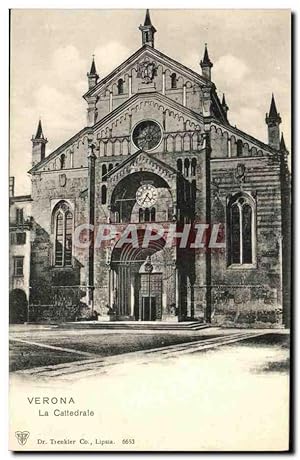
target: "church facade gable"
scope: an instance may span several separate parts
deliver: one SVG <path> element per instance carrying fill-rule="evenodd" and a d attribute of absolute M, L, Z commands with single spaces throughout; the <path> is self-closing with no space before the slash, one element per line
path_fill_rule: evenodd
<path fill-rule="evenodd" d="M 99 314 L 100 319 L 145 321 L 181 321 L 198 320 L 219 323 L 250 317 L 265 318 L 277 324 L 287 312 L 289 297 L 282 283 L 288 282 L 288 259 L 283 261 L 282 255 L 289 252 L 289 174 L 287 168 L 287 151 L 283 137 L 279 136 L 280 117 L 273 98 L 266 120 L 269 137 L 268 145 L 230 125 L 227 120 L 228 107 L 224 95 L 221 103 L 216 94 L 211 78 L 211 63 L 206 46 L 201 65 L 203 76 L 201 77 L 153 49 L 155 29 L 151 24 L 149 17 L 142 27 L 143 47 L 105 79 L 99 82 L 94 60 L 88 76 L 89 90 L 85 95 L 88 105 L 88 126 L 47 157 L 45 153 L 46 140 L 40 124 L 33 140 L 32 204 L 36 236 L 32 246 L 32 293 L 38 299 L 40 287 L 60 288 L 64 296 L 69 288 L 79 295 L 83 285 L 86 290 L 86 304 Z M 168 229 L 173 226 L 179 234 L 188 225 L 194 238 L 196 226 L 204 225 L 206 230 L 198 247 L 181 247 L 176 243 L 167 248 L 165 235 L 158 234 L 147 248 L 131 246 L 127 241 L 121 248 L 117 243 L 129 226 L 134 225 L 139 243 L 143 238 L 149 223 Z M 95 229 L 106 227 L 116 238 L 103 246 L 86 249 L 77 246 L 72 239 L 78 226 L 86 224 Z M 215 247 L 205 247 L 213 234 Z"/>
<path fill-rule="evenodd" d="M 84 96 L 88 104 L 88 125 L 92 125 L 112 111 L 127 100 L 133 95 L 142 92 L 152 90 L 164 95 L 199 114 L 206 114 L 207 110 L 205 99 L 210 98 L 214 101 L 210 110 L 215 116 L 225 119 L 217 96 L 214 90 L 214 84 L 182 65 L 164 55 L 158 51 L 148 46 L 144 46 L 123 64 L 117 68 L 114 72 L 89 91 Z"/>

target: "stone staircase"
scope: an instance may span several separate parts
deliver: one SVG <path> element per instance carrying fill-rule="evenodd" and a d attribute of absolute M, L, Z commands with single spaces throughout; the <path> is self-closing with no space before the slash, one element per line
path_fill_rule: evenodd
<path fill-rule="evenodd" d="M 157 331 L 193 331 L 208 328 L 210 324 L 206 324 L 200 321 L 184 322 L 172 322 L 150 321 L 109 321 L 105 322 L 97 321 L 80 321 L 76 322 L 70 322 L 59 325 L 59 328 L 68 329 L 94 329 L 117 330 L 141 330 L 150 331 L 148 330 Z"/>

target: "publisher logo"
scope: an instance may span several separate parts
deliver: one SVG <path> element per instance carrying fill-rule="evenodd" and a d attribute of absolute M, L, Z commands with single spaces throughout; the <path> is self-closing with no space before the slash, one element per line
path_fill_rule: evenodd
<path fill-rule="evenodd" d="M 17 439 L 19 444 L 23 446 L 25 445 L 29 437 L 30 433 L 27 431 L 18 431 L 14 433 Z"/>

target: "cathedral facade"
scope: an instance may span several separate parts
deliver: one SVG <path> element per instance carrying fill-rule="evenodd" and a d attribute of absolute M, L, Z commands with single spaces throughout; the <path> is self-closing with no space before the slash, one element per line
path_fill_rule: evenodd
<path fill-rule="evenodd" d="M 52 319 L 71 320 L 78 316 L 77 305 L 86 305 L 100 320 L 165 321 L 187 321 L 198 320 L 215 324 L 250 323 L 289 324 L 290 259 L 289 238 L 290 179 L 287 164 L 287 150 L 279 128 L 281 121 L 273 96 L 265 119 L 269 137 L 267 145 L 230 124 L 225 96 L 220 100 L 212 79 L 212 64 L 205 44 L 200 75 L 157 50 L 154 45 L 155 30 L 147 10 L 144 24 L 140 26 L 142 46 L 106 77 L 99 79 L 94 59 L 87 75 L 88 89 L 84 96 L 87 103 L 87 125 L 49 155 L 45 156 L 46 142 L 41 123 L 32 139 L 32 167 L 30 171 L 32 182 L 32 224 L 29 304 L 32 320 Z"/>

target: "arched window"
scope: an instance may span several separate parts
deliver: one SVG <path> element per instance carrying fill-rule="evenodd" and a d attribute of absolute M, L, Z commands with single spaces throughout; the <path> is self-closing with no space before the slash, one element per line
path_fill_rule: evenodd
<path fill-rule="evenodd" d="M 139 208 L 139 222 L 143 222 L 144 220 L 144 210 L 141 208 Z"/>
<path fill-rule="evenodd" d="M 229 213 L 228 244 L 228 258 L 230 264 L 253 264 L 255 257 L 255 205 L 253 199 L 249 196 L 245 194 L 237 194 L 230 200 L 228 212 Z"/>
<path fill-rule="evenodd" d="M 106 185 L 102 185 L 101 190 L 101 204 L 105 205 L 107 201 L 107 189 Z"/>
<path fill-rule="evenodd" d="M 151 222 L 155 222 L 156 216 L 156 212 L 155 207 L 152 207 L 150 211 L 150 220 Z"/>
<path fill-rule="evenodd" d="M 172 73 L 174 74 L 171 74 L 171 87 L 172 89 L 176 89 L 177 87 L 177 80 L 176 73 Z"/>
<path fill-rule="evenodd" d="M 72 248 L 73 226 L 73 215 L 69 206 L 64 200 L 56 205 L 53 212 L 54 236 L 54 265 L 62 267 L 72 265 Z"/>
<path fill-rule="evenodd" d="M 103 164 L 102 167 L 102 181 L 106 181 L 107 179 L 106 174 L 107 176 L 107 168 L 106 164 Z"/>
<path fill-rule="evenodd" d="M 60 169 L 64 169 L 65 167 L 65 154 L 62 154 L 60 157 Z"/>
<path fill-rule="evenodd" d="M 118 211 L 115 211 L 114 214 L 114 222 L 116 223 L 120 223 L 120 216 Z"/>
<path fill-rule="evenodd" d="M 239 139 L 237 142 L 237 157 L 239 157 L 243 155 L 243 144 L 242 140 Z"/>
<path fill-rule="evenodd" d="M 184 161 L 184 175 L 185 177 L 189 177 L 189 169 L 190 163 L 188 158 L 187 157 Z"/>
<path fill-rule="evenodd" d="M 196 166 L 197 162 L 196 158 L 193 158 L 191 162 L 191 176 L 195 176 L 196 174 Z"/>
<path fill-rule="evenodd" d="M 111 171 L 113 168 L 114 167 L 113 164 L 110 163 L 108 167 L 108 171 Z"/>
<path fill-rule="evenodd" d="M 155 222 L 156 216 L 156 211 L 155 207 L 150 208 L 152 209 L 147 208 L 143 209 L 144 208 L 139 208 L 139 222 Z"/>
<path fill-rule="evenodd" d="M 118 82 L 118 93 L 119 95 L 124 93 L 124 83 L 123 79 L 119 79 Z"/>
<path fill-rule="evenodd" d="M 146 208 L 144 211 L 144 220 L 145 222 L 149 222 L 150 220 L 150 212 L 149 208 Z"/>
<path fill-rule="evenodd" d="M 177 161 L 177 171 L 180 171 L 178 172 L 182 173 L 183 167 L 182 160 L 179 158 Z"/>

